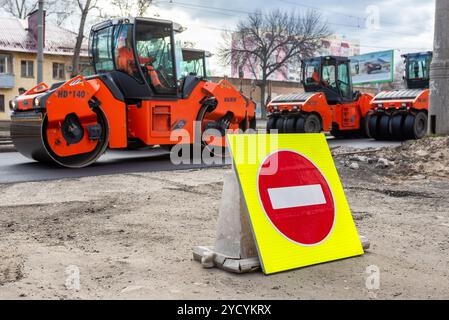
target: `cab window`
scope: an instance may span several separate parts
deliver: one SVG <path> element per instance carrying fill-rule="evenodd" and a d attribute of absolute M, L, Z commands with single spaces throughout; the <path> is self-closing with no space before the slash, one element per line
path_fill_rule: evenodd
<path fill-rule="evenodd" d="M 421 56 L 423 57 L 418 57 L 411 60 L 409 64 L 409 78 L 412 79 L 428 79 L 429 77 L 429 69 L 430 61 L 428 57 L 426 56 Z"/>
<path fill-rule="evenodd" d="M 183 68 L 186 75 L 193 75 L 199 77 L 206 77 L 205 70 L 205 65 L 204 61 L 205 61 L 204 53 L 200 52 L 192 52 L 184 51 L 183 54 L 184 66 Z"/>
<path fill-rule="evenodd" d="M 307 85 L 318 85 L 319 83 L 320 62 L 318 61 L 314 61 L 310 62 L 307 62 L 304 67 L 304 71 L 305 75 L 304 77 L 306 86 Z"/>
<path fill-rule="evenodd" d="M 137 65 L 135 59 L 133 44 L 133 25 L 121 25 L 116 28 L 114 36 L 114 50 L 116 70 L 123 72 L 131 76 L 140 82 L 143 82 Z"/>
<path fill-rule="evenodd" d="M 109 27 L 95 33 L 93 38 L 91 47 L 93 60 L 95 69 L 97 73 L 104 73 L 114 71 L 114 63 L 111 50 L 112 46 L 112 41 L 113 27 Z"/>
<path fill-rule="evenodd" d="M 177 81 L 175 73 L 175 67 L 173 59 L 174 54 L 172 46 L 172 29 L 170 25 L 166 25 L 146 23 L 141 22 L 136 25 L 136 47 L 139 63 L 145 76 L 147 82 L 155 92 L 160 94 L 177 93 Z"/>
<path fill-rule="evenodd" d="M 350 85 L 349 74 L 348 65 L 345 63 L 340 63 L 338 67 L 338 81 L 342 97 L 350 97 L 351 93 L 351 89 Z"/>
<path fill-rule="evenodd" d="M 328 86 L 334 89 L 337 89 L 336 76 L 336 66 L 333 64 L 325 64 L 324 66 L 323 64 L 322 77 L 324 85 Z"/>

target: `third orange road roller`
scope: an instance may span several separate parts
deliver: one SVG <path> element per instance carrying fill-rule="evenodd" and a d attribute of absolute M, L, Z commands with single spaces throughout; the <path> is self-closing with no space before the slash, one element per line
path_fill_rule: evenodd
<path fill-rule="evenodd" d="M 205 79 L 205 66 L 200 68 L 201 75 L 184 68 L 188 63 L 182 61 L 183 53 L 177 39 L 179 33 L 183 30 L 181 26 L 170 21 L 145 18 L 125 18 L 106 21 L 93 27 L 90 38 L 90 52 L 96 75 L 89 77 L 78 76 L 66 82 L 49 87 L 42 83 L 14 100 L 11 129 L 11 136 L 17 150 L 24 155 L 37 161 L 55 163 L 65 167 L 78 168 L 92 164 L 108 149 L 125 149 L 134 145 L 170 147 L 180 142 L 172 136 L 181 138 L 184 144 L 192 145 L 198 142 L 202 147 L 210 145 L 225 148 L 225 135 L 228 131 L 255 129 L 255 103 L 224 80 L 218 83 L 213 83 Z M 186 56 L 202 58 L 200 52 L 185 52 Z M 206 132 L 215 132 L 211 136 Z"/>
<path fill-rule="evenodd" d="M 433 55 L 432 52 L 422 52 L 403 55 L 405 66 L 405 79 L 406 89 L 391 91 L 380 92 L 372 101 L 368 127 L 370 135 L 377 140 L 407 140 L 424 138 L 428 131 L 428 119 L 429 99 L 430 67 Z"/>

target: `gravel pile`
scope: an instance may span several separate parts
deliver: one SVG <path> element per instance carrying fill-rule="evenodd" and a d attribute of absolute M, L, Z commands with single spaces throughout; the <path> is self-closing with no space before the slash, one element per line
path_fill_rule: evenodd
<path fill-rule="evenodd" d="M 335 151 L 334 155 L 341 164 L 354 170 L 366 169 L 396 175 L 412 177 L 418 179 L 424 179 L 428 177 L 440 177 L 449 178 L 449 137 L 429 137 L 418 141 L 409 141 L 405 142 L 399 147 L 391 147 L 374 150 L 346 150 L 341 148 Z"/>

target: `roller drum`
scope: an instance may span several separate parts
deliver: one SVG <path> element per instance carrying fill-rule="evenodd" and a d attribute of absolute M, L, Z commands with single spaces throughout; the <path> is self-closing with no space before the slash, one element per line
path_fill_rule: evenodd
<path fill-rule="evenodd" d="M 33 111 L 27 112 L 17 112 L 12 115 L 11 130 L 11 138 L 18 152 L 31 159 L 39 162 L 48 163 L 61 166 L 68 168 L 81 168 L 89 166 L 97 160 L 107 150 L 109 138 L 109 131 L 106 118 L 104 114 L 100 109 L 96 109 L 99 124 L 101 128 L 101 133 L 96 147 L 92 152 L 63 157 L 58 156 L 51 148 L 47 142 L 46 131 L 47 123 L 47 119 L 46 115 L 40 112 Z"/>
<path fill-rule="evenodd" d="M 11 116 L 11 120 L 10 132 L 13 143 L 17 151 L 28 158 L 36 161 L 49 163 L 54 162 L 52 158 L 49 155 L 45 147 L 42 134 L 43 130 L 42 128 L 44 115 L 42 113 L 33 111 L 31 112 L 26 112 L 16 113 Z"/>

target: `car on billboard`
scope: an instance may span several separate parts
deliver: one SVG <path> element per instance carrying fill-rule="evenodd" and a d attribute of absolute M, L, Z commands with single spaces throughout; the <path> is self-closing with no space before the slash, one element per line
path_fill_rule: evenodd
<path fill-rule="evenodd" d="M 368 62 L 364 64 L 368 74 L 371 74 L 376 71 L 382 71 L 382 65 L 379 63 L 372 62 Z"/>

